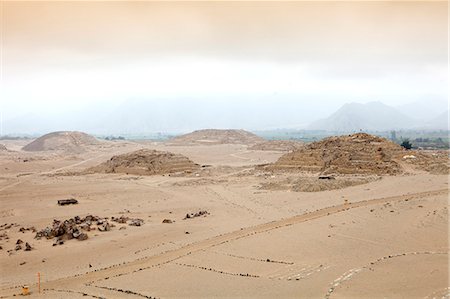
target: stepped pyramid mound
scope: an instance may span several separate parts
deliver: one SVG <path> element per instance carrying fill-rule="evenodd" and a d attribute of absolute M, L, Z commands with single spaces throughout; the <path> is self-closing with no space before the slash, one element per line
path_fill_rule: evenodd
<path fill-rule="evenodd" d="M 269 141 L 264 141 L 256 144 L 248 148 L 250 150 L 274 151 L 294 151 L 294 150 L 302 148 L 304 145 L 304 143 L 299 141 L 285 140 L 267 140 Z"/>
<path fill-rule="evenodd" d="M 318 142 L 315 142 L 293 152 L 283 155 L 279 160 L 269 167 L 273 169 L 295 170 L 315 172 L 326 174 L 334 173 L 339 174 L 364 174 L 393 175 L 402 172 L 402 168 L 399 162 L 406 153 L 402 147 L 386 139 L 364 133 L 358 133 L 353 135 L 334 137 L 330 137 Z"/>
<path fill-rule="evenodd" d="M 53 132 L 42 136 L 36 139 L 22 148 L 25 151 L 43 151 L 60 150 L 73 153 L 83 152 L 87 146 L 92 145 L 96 145 L 100 143 L 96 138 L 92 136 L 85 133 L 73 131 L 63 131 L 59 132 Z"/>
<path fill-rule="evenodd" d="M 210 129 L 198 130 L 184 135 L 178 136 L 168 141 L 172 144 L 183 145 L 204 144 L 202 145 L 215 144 L 240 144 L 249 145 L 258 143 L 264 141 L 264 139 L 250 132 L 243 130 L 231 130 Z"/>
<path fill-rule="evenodd" d="M 120 155 L 114 156 L 109 160 L 97 166 L 88 169 L 88 172 L 109 173 L 121 173 L 141 175 L 151 175 L 166 174 L 180 172 L 190 172 L 199 168 L 199 166 L 183 155 L 166 152 L 147 149 L 142 149 L 136 151 Z"/>

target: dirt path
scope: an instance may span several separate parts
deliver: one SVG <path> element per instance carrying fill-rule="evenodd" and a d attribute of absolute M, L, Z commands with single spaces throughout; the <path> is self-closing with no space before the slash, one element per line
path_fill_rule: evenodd
<path fill-rule="evenodd" d="M 240 230 L 220 235 L 181 247 L 177 249 L 166 251 L 156 255 L 144 257 L 126 264 L 122 264 L 72 277 L 63 278 L 56 280 L 42 283 L 42 289 L 54 290 L 79 293 L 84 293 L 88 296 L 95 297 L 108 298 L 145 297 L 145 295 L 133 293 L 131 290 L 117 290 L 97 286 L 96 283 L 107 279 L 131 274 L 161 265 L 169 263 L 196 252 L 215 247 L 236 240 L 258 234 L 285 227 L 316 219 L 351 209 L 386 203 L 391 202 L 424 198 L 432 196 L 448 194 L 448 189 L 441 189 L 432 191 L 367 200 L 351 203 L 332 206 L 292 217 L 245 228 Z M 1 289 L 2 298 L 21 292 L 19 286 L 15 286 L 8 289 Z M 35 285 L 31 287 L 35 290 Z"/>

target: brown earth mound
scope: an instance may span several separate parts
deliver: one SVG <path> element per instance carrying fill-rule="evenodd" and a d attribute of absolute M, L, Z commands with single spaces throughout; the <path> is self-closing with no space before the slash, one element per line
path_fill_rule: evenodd
<path fill-rule="evenodd" d="M 330 137 L 318 142 L 315 142 L 291 153 L 286 154 L 271 166 L 275 169 L 292 169 L 306 171 L 328 173 L 351 174 L 395 174 L 401 172 L 401 166 L 393 158 L 399 153 L 405 152 L 400 146 L 385 139 L 367 134 L 363 133 L 360 133 L 347 136 Z"/>
<path fill-rule="evenodd" d="M 294 151 L 294 150 L 302 148 L 304 145 L 304 143 L 299 141 L 285 140 L 269 140 L 271 141 L 266 141 L 258 143 L 248 148 L 250 150 L 272 151 Z"/>
<path fill-rule="evenodd" d="M 94 137 L 85 133 L 73 131 L 62 131 L 60 132 L 55 132 L 44 135 L 36 139 L 22 148 L 25 151 L 44 151 L 61 150 L 67 152 L 76 153 L 83 152 L 87 146 L 101 143 Z"/>
<path fill-rule="evenodd" d="M 405 153 L 404 149 L 398 145 L 383 138 L 378 137 L 363 133 L 359 133 L 347 136 L 330 137 L 318 142 L 310 144 L 301 149 L 295 151 L 284 155 L 269 168 L 277 169 L 294 170 L 326 173 L 349 174 L 379 174 L 377 175 L 396 174 L 402 172 L 402 168 L 396 160 L 397 157 Z"/>
<path fill-rule="evenodd" d="M 315 142 L 293 152 L 285 154 L 275 163 L 266 168 L 270 170 L 291 170 L 313 172 L 327 174 L 332 174 L 395 175 L 403 172 L 411 165 L 412 169 L 416 169 L 439 173 L 444 173 L 448 167 L 445 160 L 440 156 L 418 151 L 408 151 L 396 144 L 386 139 L 364 133 L 358 133 L 346 136 L 331 137 Z"/>
<path fill-rule="evenodd" d="M 114 156 L 109 160 L 97 166 L 91 168 L 87 170 L 88 172 L 107 173 L 121 173 L 141 175 L 149 175 L 166 174 L 180 172 L 191 172 L 199 168 L 199 166 L 183 155 L 175 154 L 168 152 L 145 149 L 140 150 L 125 154 Z"/>
<path fill-rule="evenodd" d="M 205 129 L 192 132 L 184 135 L 178 136 L 168 141 L 168 143 L 175 145 L 191 145 L 200 144 L 204 145 L 227 144 L 239 144 L 250 145 L 265 141 L 264 139 L 250 132 L 243 130 L 229 130 L 209 129 Z"/>
<path fill-rule="evenodd" d="M 1 144 L 0 145 L 0 151 L 8 151 L 8 150 L 5 145 Z"/>

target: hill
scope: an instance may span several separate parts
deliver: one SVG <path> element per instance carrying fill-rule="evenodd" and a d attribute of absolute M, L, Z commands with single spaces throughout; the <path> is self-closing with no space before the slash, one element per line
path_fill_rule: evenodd
<path fill-rule="evenodd" d="M 426 129 L 435 130 L 448 130 L 449 128 L 449 112 L 447 111 L 445 111 L 438 116 L 430 120 L 425 126 Z"/>
<path fill-rule="evenodd" d="M 172 144 L 181 145 L 190 145 L 201 144 L 205 145 L 224 144 L 239 144 L 250 145 L 265 141 L 264 139 L 250 132 L 243 130 L 234 130 L 206 129 L 204 130 L 198 130 L 184 135 L 178 136 L 174 138 L 169 140 L 168 143 Z"/>
<path fill-rule="evenodd" d="M 180 172 L 190 172 L 199 168 L 199 166 L 183 155 L 175 154 L 168 152 L 145 149 L 141 149 L 130 153 L 114 156 L 109 160 L 97 166 L 88 169 L 87 172 L 106 173 L 121 173 L 141 175 L 151 175 L 166 174 Z"/>
<path fill-rule="evenodd" d="M 361 130 L 379 131 L 383 131 L 395 129 L 406 129 L 410 128 L 416 124 L 416 121 L 400 112 L 396 109 L 379 102 L 371 102 L 366 104 L 354 103 L 346 104 L 339 109 L 327 118 L 314 122 L 309 125 L 308 129 L 315 130 L 322 130 L 340 132 L 357 132 Z"/>
<path fill-rule="evenodd" d="M 92 136 L 85 133 L 74 131 L 61 131 L 59 132 L 55 132 L 44 135 L 36 139 L 22 148 L 25 151 L 45 151 L 58 150 L 75 153 L 81 152 L 85 151 L 86 147 L 90 145 L 95 145 L 101 143 L 96 138 Z"/>
<path fill-rule="evenodd" d="M 396 107 L 398 111 L 415 119 L 421 120 L 423 122 L 429 121 L 429 120 L 437 118 L 442 112 L 448 110 L 448 103 L 446 98 L 442 98 L 437 96 L 427 96 L 426 98 L 410 103 L 401 105 Z"/>

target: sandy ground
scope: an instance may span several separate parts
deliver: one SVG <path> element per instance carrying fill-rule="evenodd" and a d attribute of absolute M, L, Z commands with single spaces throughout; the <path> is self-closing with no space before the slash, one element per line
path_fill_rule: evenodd
<path fill-rule="evenodd" d="M 114 142 L 78 155 L 39 152 L 29 153 L 20 151 L 22 141 L 10 141 L 4 144 L 14 152 L 0 152 L 0 225 L 13 224 L 9 229 L 0 228 L 0 233 L 9 236 L 0 238 L 0 294 L 3 299 L 21 293 L 21 285 L 30 285 L 31 297 L 61 298 L 272 298 L 276 296 L 282 298 L 448 298 L 448 176 L 423 173 L 388 177 L 368 183 L 337 190 L 317 192 L 301 192 L 260 190 L 259 185 L 272 178 L 258 175 L 252 172 L 254 165 L 275 162 L 282 152 L 248 150 L 245 145 L 173 146 L 149 142 Z M 73 173 L 101 163 L 116 154 L 124 153 L 144 147 L 182 154 L 202 165 L 210 165 L 198 176 L 142 176 L 114 174 L 56 175 L 67 172 Z M 32 231 L 19 232 L 20 227 L 41 229 L 51 224 L 54 219 L 65 219 L 89 214 L 105 217 L 124 215 L 144 219 L 145 224 L 138 228 L 119 223 L 110 232 L 90 231 L 88 241 L 70 240 L 59 246 L 52 246 L 52 240 L 36 240 Z M 17 238 L 30 243 L 34 249 L 30 251 L 14 251 Z M 75 197 L 80 204 L 69 206 L 57 206 L 57 199 Z M 210 215 L 183 220 L 185 214 L 206 209 Z M 38 271 L 41 275 L 41 295 L 36 284 Z M 163 224 L 162 219 L 172 219 L 173 223 Z"/>

